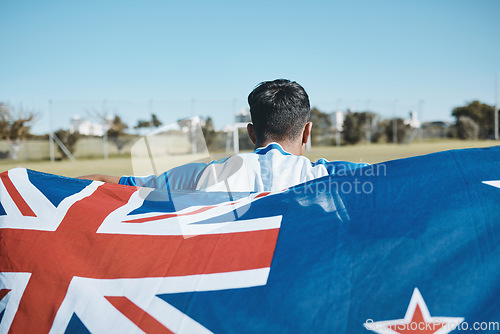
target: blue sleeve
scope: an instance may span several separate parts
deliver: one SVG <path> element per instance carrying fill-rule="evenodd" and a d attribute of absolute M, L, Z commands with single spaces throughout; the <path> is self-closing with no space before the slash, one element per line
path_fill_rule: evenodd
<path fill-rule="evenodd" d="M 143 177 L 127 176 L 120 177 L 119 184 L 134 186 L 147 187 L 161 189 L 169 189 L 196 190 L 196 181 L 200 172 L 207 166 L 205 163 L 190 163 L 172 169 L 159 175 L 160 176 L 152 175 Z"/>
<path fill-rule="evenodd" d="M 364 167 L 370 165 L 366 163 L 356 163 L 345 161 L 328 161 L 325 159 L 319 159 L 316 163 L 312 163 L 313 167 L 317 165 L 323 165 L 327 170 L 330 175 L 336 175 L 336 174 L 340 175 L 345 174 L 346 171 Z"/>

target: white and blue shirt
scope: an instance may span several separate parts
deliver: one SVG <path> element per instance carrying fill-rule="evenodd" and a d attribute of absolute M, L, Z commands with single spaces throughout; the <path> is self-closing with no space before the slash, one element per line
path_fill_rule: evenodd
<path fill-rule="evenodd" d="M 287 153 L 278 143 L 270 143 L 265 147 L 256 149 L 253 153 L 243 153 L 209 163 L 190 163 L 172 169 L 158 176 L 154 175 L 143 177 L 125 176 L 120 179 L 119 184 L 174 190 L 187 190 L 245 192 L 280 191 L 301 183 L 324 176 L 333 175 L 339 172 L 367 166 L 367 163 L 355 163 L 343 161 L 334 161 L 330 162 L 324 159 L 319 159 L 316 163 L 312 163 L 308 158 Z"/>

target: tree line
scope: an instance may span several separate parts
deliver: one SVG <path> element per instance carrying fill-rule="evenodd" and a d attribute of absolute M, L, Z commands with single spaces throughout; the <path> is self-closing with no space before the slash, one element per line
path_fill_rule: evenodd
<path fill-rule="evenodd" d="M 346 112 L 341 130 L 333 127 L 329 114 L 322 112 L 316 108 L 311 109 L 311 121 L 313 122 L 312 141 L 312 145 L 335 145 L 338 139 L 335 135 L 340 131 L 340 136 L 342 143 L 351 145 L 364 141 L 373 143 L 388 142 L 396 142 L 398 143 L 409 142 L 416 131 L 422 131 L 422 126 L 419 130 L 414 129 L 401 118 L 397 118 L 385 119 L 376 113 L 370 111 L 358 112 Z M 462 106 L 453 109 L 451 114 L 455 117 L 455 122 L 446 129 L 446 137 L 453 138 L 470 140 L 483 139 L 493 139 L 494 135 L 494 106 L 489 105 L 476 100 Z M 438 126 L 431 123 L 426 126 Z"/>
<path fill-rule="evenodd" d="M 415 132 L 402 118 L 385 119 L 373 111 L 346 112 L 341 129 L 333 126 L 330 114 L 321 111 L 315 107 L 311 110 L 311 120 L 314 124 L 311 136 L 312 145 L 320 145 L 327 146 L 339 144 L 346 145 L 353 145 L 363 141 L 374 143 L 387 142 L 402 143 L 408 141 Z M 494 132 L 494 107 L 476 100 L 465 105 L 454 108 L 451 113 L 455 118 L 455 122 L 447 129 L 447 136 L 451 138 L 468 139 L 486 139 L 493 138 Z M 27 139 L 36 138 L 46 138 L 50 135 L 36 136 L 31 133 L 31 127 L 34 121 L 39 117 L 38 113 L 21 107 L 15 108 L 5 102 L 0 102 L 0 138 L 7 141 L 10 151 L 4 152 L 0 151 L 0 158 L 5 158 L 8 154 L 13 159 L 17 159 L 20 148 Z M 128 132 L 129 126 L 123 121 L 119 115 L 115 114 L 111 119 L 104 115 L 100 115 L 101 121 L 105 126 L 105 134 L 110 141 L 115 144 L 119 152 L 123 153 L 124 146 L 135 138 Z M 202 119 L 202 130 L 208 148 L 212 150 L 224 149 L 228 142 L 227 138 L 228 134 L 215 130 L 211 116 Z M 70 131 L 66 129 L 59 129 L 53 133 L 71 153 L 75 152 L 76 144 L 82 135 L 76 131 Z M 140 119 L 132 129 L 154 129 L 159 127 L 163 124 L 156 114 L 151 114 L 150 119 Z M 251 143 L 246 142 L 243 134 L 243 143 L 239 142 L 242 149 L 251 149 Z M 66 157 L 62 149 L 58 145 L 62 158 Z"/>
<path fill-rule="evenodd" d="M 311 136 L 312 145 L 316 146 L 345 145 L 352 145 L 357 144 L 363 141 L 372 143 L 391 142 L 404 143 L 411 128 L 410 126 L 405 124 L 403 118 L 384 119 L 376 113 L 371 111 L 355 112 L 349 111 L 344 114 L 343 122 L 340 127 L 335 127 L 330 118 L 330 114 L 322 112 L 316 108 L 311 109 L 311 117 L 310 119 L 313 124 L 313 128 Z"/>

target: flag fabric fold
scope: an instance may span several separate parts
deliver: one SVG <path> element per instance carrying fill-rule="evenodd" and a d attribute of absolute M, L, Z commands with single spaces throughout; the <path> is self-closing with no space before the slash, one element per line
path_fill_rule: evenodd
<path fill-rule="evenodd" d="M 172 333 L 264 333 L 287 332 L 348 333 L 437 333 L 464 332 L 497 333 L 500 327 L 500 146 L 481 149 L 454 150 L 377 164 L 304 183 L 282 192 L 270 193 L 219 193 L 166 191 L 100 183 L 57 176 L 19 168 L 2 173 L 0 179 L 0 333 Z"/>

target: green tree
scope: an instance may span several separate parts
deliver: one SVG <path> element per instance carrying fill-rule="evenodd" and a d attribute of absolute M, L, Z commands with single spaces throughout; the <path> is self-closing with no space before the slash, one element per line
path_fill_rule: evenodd
<path fill-rule="evenodd" d="M 158 128 L 159 127 L 163 124 L 158 118 L 156 115 L 157 114 L 152 114 L 151 124 L 154 128 Z"/>
<path fill-rule="evenodd" d="M 134 126 L 134 129 L 145 128 L 150 128 L 152 127 L 157 128 L 163 124 L 158 118 L 156 115 L 157 114 L 151 114 L 151 120 L 138 120 L 138 122 L 136 126 Z"/>
<path fill-rule="evenodd" d="M 131 140 L 128 135 L 125 131 L 128 127 L 121 119 L 118 115 L 115 115 L 112 121 L 110 122 L 108 131 L 107 132 L 108 137 L 113 141 L 119 152 L 119 154 L 123 154 L 125 145 Z"/>
<path fill-rule="evenodd" d="M 75 151 L 76 145 L 78 141 L 81 137 L 80 133 L 76 131 L 72 132 L 68 130 L 60 129 L 56 131 L 55 130 L 54 134 L 64 145 L 72 155 Z M 61 153 L 62 159 L 67 159 L 68 157 L 61 147 L 57 144 L 58 151 Z"/>
<path fill-rule="evenodd" d="M 28 112 L 21 108 L 16 109 L 0 101 L 0 137 L 7 140 L 12 153 L 12 160 L 18 160 L 18 153 L 22 145 L 30 135 L 30 131 L 31 125 L 37 115 L 32 112 Z"/>
<path fill-rule="evenodd" d="M 372 112 L 350 112 L 345 115 L 343 126 L 343 131 L 344 141 L 348 144 L 355 144 L 366 138 L 367 131 L 370 131 L 370 135 L 372 142 L 377 137 L 375 129 L 372 128 L 372 124 L 377 115 Z"/>
<path fill-rule="evenodd" d="M 343 124 L 343 129 L 342 134 L 343 132 L 344 141 L 348 144 L 355 144 L 359 142 L 363 138 L 364 134 L 364 128 L 363 124 L 360 124 L 360 118 L 358 113 L 346 113 Z"/>
<path fill-rule="evenodd" d="M 479 132 L 478 134 L 479 138 L 486 139 L 494 134 L 494 107 L 480 102 L 476 100 L 463 107 L 457 107 L 453 109 L 452 114 L 456 119 L 457 123 L 460 117 L 466 116 L 476 123 L 479 127 Z"/>
<path fill-rule="evenodd" d="M 473 121 L 470 117 L 464 116 L 459 116 L 456 125 L 456 133 L 458 137 L 458 138 L 463 139 L 470 140 L 474 140 L 478 139 L 479 131 L 479 127 L 477 123 Z"/>
<path fill-rule="evenodd" d="M 134 129 L 146 128 L 150 128 L 151 126 L 151 122 L 149 121 L 142 120 L 138 120 L 137 124 L 138 125 L 134 126 Z"/>
<path fill-rule="evenodd" d="M 393 142 L 394 138 L 394 122 L 396 122 L 396 131 L 397 143 L 402 143 L 405 141 L 408 129 L 409 129 L 409 125 L 405 124 L 403 119 L 401 118 L 394 118 L 396 119 L 387 120 L 389 121 L 385 123 L 385 133 L 389 142 Z"/>
<path fill-rule="evenodd" d="M 125 134 L 125 130 L 129 127 L 121 120 L 120 116 L 117 115 L 116 114 L 110 124 L 108 131 L 108 136 L 112 137 L 116 137 Z"/>
<path fill-rule="evenodd" d="M 372 143 L 377 143 L 387 141 L 387 139 L 385 131 L 385 127 L 388 121 L 380 118 L 381 117 L 376 116 L 375 117 L 372 121 L 370 127 L 371 132 L 370 135 L 370 139 Z"/>
<path fill-rule="evenodd" d="M 332 125 L 329 114 L 321 112 L 320 110 L 313 106 L 310 113 L 310 120 L 313 124 L 311 136 L 311 145 L 327 145 L 331 144 L 331 140 L 333 133 L 332 129 Z"/>
<path fill-rule="evenodd" d="M 206 145 L 209 150 L 213 150 L 214 149 L 215 141 L 217 136 L 217 132 L 215 131 L 211 117 L 207 117 L 203 124 L 202 125 L 202 130 Z"/>

